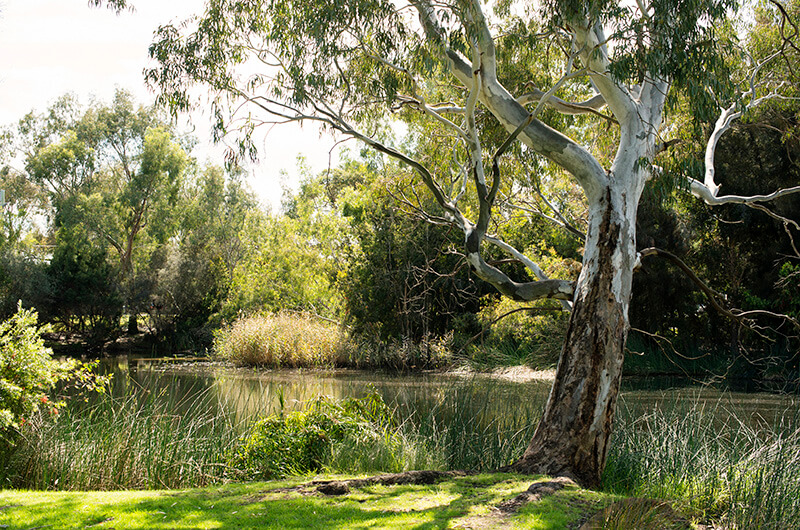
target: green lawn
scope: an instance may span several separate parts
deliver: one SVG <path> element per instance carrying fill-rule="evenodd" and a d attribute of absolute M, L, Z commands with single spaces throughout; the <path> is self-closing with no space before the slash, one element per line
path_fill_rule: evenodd
<path fill-rule="evenodd" d="M 73 492 L 37 492 L 0 490 L 0 528 L 26 529 L 41 528 L 53 529 L 82 528 L 146 529 L 276 528 L 450 528 L 462 525 L 505 528 L 557 529 L 576 528 L 593 513 L 614 501 L 616 497 L 569 486 L 539 501 L 528 503 L 512 515 L 502 514 L 493 507 L 525 491 L 534 480 L 528 476 L 505 474 L 484 474 L 454 478 L 432 485 L 408 485 L 394 486 L 370 485 L 351 489 L 350 493 L 340 496 L 325 496 L 308 487 L 298 490 L 289 489 L 310 482 L 309 478 L 263 483 L 233 484 L 201 489 L 161 491 Z"/>

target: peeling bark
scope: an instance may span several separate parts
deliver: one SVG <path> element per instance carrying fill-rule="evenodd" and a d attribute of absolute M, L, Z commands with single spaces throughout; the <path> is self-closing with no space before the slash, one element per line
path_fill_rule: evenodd
<path fill-rule="evenodd" d="M 577 289 L 565 343 L 543 417 L 527 449 L 521 458 L 510 467 L 513 471 L 568 476 L 586 486 L 597 486 L 605 464 L 622 370 L 624 346 L 629 328 L 628 313 L 633 265 L 635 261 L 634 226 L 629 219 L 635 219 L 636 200 L 628 202 L 628 193 L 615 193 L 610 187 L 604 199 L 591 210 L 588 248 L 595 248 L 596 252 L 587 252 Z"/>

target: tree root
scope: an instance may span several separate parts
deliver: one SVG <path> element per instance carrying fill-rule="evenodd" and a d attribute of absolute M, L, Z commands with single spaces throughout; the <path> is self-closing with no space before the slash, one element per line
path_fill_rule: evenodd
<path fill-rule="evenodd" d="M 536 502 L 546 497 L 555 493 L 566 486 L 571 485 L 578 486 L 573 480 L 564 476 L 560 476 L 544 482 L 537 482 L 530 485 L 528 489 L 511 500 L 505 501 L 497 505 L 494 509 L 508 516 L 513 515 L 524 505 L 531 502 Z"/>
<path fill-rule="evenodd" d="M 509 500 L 500 503 L 492 508 L 487 514 L 472 516 L 460 522 L 460 527 L 473 529 L 494 528 L 504 528 L 507 519 L 511 517 L 524 506 L 531 502 L 537 502 L 553 494 L 567 486 L 578 486 L 569 477 L 555 477 L 550 480 L 531 484 L 526 491 Z"/>
<path fill-rule="evenodd" d="M 328 495 L 343 495 L 349 493 L 350 488 L 360 488 L 365 486 L 378 484 L 387 486 L 394 485 L 406 485 L 410 484 L 421 485 L 428 485 L 449 478 L 466 476 L 471 473 L 460 471 L 442 471 L 420 470 L 418 471 L 410 471 L 399 473 L 381 475 L 359 479 L 353 479 L 342 481 L 313 481 L 309 484 L 316 487 L 316 491 Z"/>
<path fill-rule="evenodd" d="M 399 473 L 385 474 L 358 479 L 342 480 L 318 480 L 288 488 L 271 489 L 268 494 L 296 492 L 306 496 L 317 493 L 332 496 L 344 495 L 350 493 L 351 488 L 359 488 L 375 484 L 388 486 L 397 485 L 429 485 L 445 479 L 468 476 L 475 473 L 464 471 L 448 471 L 416 470 Z M 259 495 L 257 499 L 249 499 L 255 502 L 262 499 Z"/>

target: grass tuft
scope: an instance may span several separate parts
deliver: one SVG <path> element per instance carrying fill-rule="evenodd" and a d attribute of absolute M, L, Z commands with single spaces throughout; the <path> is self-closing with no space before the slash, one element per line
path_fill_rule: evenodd
<path fill-rule="evenodd" d="M 0 473 L 3 485 L 30 489 L 95 490 L 174 488 L 203 486 L 221 481 L 229 473 L 221 457 L 235 442 L 242 428 L 236 421 L 234 415 L 222 412 L 214 404 L 210 392 L 189 403 L 139 393 L 116 398 L 108 395 L 101 396 L 92 405 L 71 404 L 55 421 L 37 420 L 26 429 L 24 442 L 12 456 L 9 463 Z"/>
<path fill-rule="evenodd" d="M 230 326 L 216 333 L 214 349 L 218 356 L 239 366 L 254 366 L 274 368 L 328 367 L 379 368 L 402 370 L 445 367 L 453 363 L 452 349 L 453 337 L 452 333 L 441 337 L 427 336 L 418 341 L 391 338 L 383 341 L 377 335 L 366 333 L 353 338 L 339 326 L 312 316 L 294 313 L 280 313 L 268 315 L 256 315 L 240 318 Z"/>
<path fill-rule="evenodd" d="M 709 404 L 691 400 L 644 411 L 637 407 L 622 405 L 603 480 L 604 490 L 625 495 L 671 499 L 703 520 L 714 520 L 726 527 L 776 529 L 793 528 L 800 519 L 800 422 L 796 411 L 788 412 L 772 425 L 762 420 L 754 423 L 744 421 L 748 414 L 722 402 Z"/>

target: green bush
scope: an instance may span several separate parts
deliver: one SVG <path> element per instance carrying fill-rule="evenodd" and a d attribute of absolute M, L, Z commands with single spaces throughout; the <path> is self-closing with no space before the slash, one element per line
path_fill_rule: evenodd
<path fill-rule="evenodd" d="M 104 392 L 110 378 L 96 375 L 92 371 L 96 363 L 83 363 L 73 359 L 58 361 L 51 358 L 52 351 L 45 346 L 41 334 L 43 330 L 37 326 L 38 314 L 30 309 L 23 309 L 20 302 L 16 313 L 7 320 L 0 323 L 0 473 L 7 464 L 19 442 L 22 434 L 29 431 L 28 427 L 34 423 L 41 424 L 57 417 L 59 411 L 64 405 L 63 396 L 50 396 L 57 384 L 64 392 L 78 398 L 88 392 Z"/>
<path fill-rule="evenodd" d="M 51 414 L 57 413 L 57 405 L 49 400 L 48 393 L 59 379 L 62 366 L 51 358 L 51 350 L 45 347 L 41 335 L 41 329 L 37 327 L 38 313 L 24 308 L 19 303 L 17 312 L 7 320 L 0 323 L 0 448 L 4 455 L 15 444 L 22 426 L 38 408 L 43 407 Z"/>
<path fill-rule="evenodd" d="M 393 443 L 391 412 L 380 396 L 374 392 L 363 399 L 350 398 L 337 403 L 324 396 L 311 402 L 301 411 L 270 416 L 255 422 L 228 459 L 228 468 L 237 470 L 249 478 L 270 479 L 319 471 L 329 463 L 337 447 L 346 446 L 362 454 L 364 448 L 382 455 L 391 454 L 392 451 L 376 451 L 375 447 Z M 396 468 L 399 462 L 380 462 L 383 468 Z"/>

